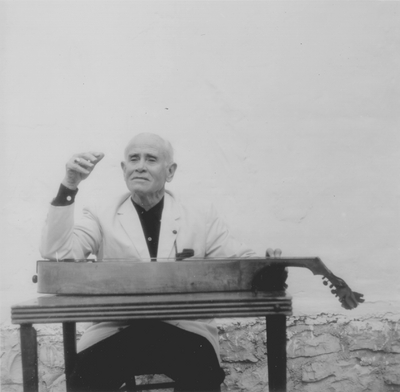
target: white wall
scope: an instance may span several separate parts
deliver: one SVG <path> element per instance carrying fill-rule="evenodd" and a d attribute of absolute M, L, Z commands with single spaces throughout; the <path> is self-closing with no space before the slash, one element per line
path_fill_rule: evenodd
<path fill-rule="evenodd" d="M 9 305 L 33 297 L 36 289 L 31 280 L 37 259 L 40 230 L 47 208 L 63 176 L 65 162 L 73 153 L 88 150 L 101 150 L 107 155 L 88 181 L 82 184 L 77 203 L 79 209 L 91 196 L 125 191 L 119 166 L 125 144 L 136 132 L 153 131 L 171 140 L 176 150 L 178 172 L 170 188 L 185 198 L 197 195 L 214 201 L 229 222 L 233 233 L 262 255 L 267 247 L 282 247 L 285 256 L 320 256 L 333 272 L 345 279 L 353 289 L 365 293 L 367 302 L 353 313 L 399 312 L 399 134 L 400 2 L 282 2 L 224 1 L 218 2 L 56 1 L 0 2 L 1 82 L 2 245 L 1 258 L 2 320 L 9 318 Z M 342 309 L 326 288 L 308 270 L 291 270 L 290 292 L 295 296 L 295 313 L 338 312 Z"/>

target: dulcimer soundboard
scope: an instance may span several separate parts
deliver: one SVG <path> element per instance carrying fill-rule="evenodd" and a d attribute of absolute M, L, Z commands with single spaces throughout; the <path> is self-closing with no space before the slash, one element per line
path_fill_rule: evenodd
<path fill-rule="evenodd" d="M 296 267 L 307 268 L 315 275 L 322 275 L 324 285 L 330 284 L 331 291 L 339 300 L 344 308 L 351 309 L 357 307 L 359 303 L 364 302 L 363 295 L 352 291 L 344 280 L 334 275 L 318 257 L 302 258 L 218 258 L 204 259 L 191 257 L 192 258 L 177 261 L 159 259 L 155 262 L 139 260 L 114 259 L 99 261 L 89 259 L 79 260 L 70 259 L 66 260 L 38 260 L 37 265 L 37 273 L 32 280 L 39 285 L 37 292 L 47 294 L 72 295 L 121 295 L 175 293 L 184 293 L 234 291 L 252 291 L 256 294 L 261 291 L 280 291 L 286 288 L 287 267 Z"/>

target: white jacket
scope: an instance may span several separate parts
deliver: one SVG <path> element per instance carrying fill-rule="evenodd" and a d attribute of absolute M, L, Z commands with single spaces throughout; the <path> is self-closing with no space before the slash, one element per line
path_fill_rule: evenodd
<path fill-rule="evenodd" d="M 83 219 L 78 223 L 74 223 L 74 204 L 67 206 L 50 206 L 46 222 L 43 230 L 40 251 L 44 259 L 85 259 L 91 254 L 96 255 L 98 261 L 109 259 L 131 259 L 135 261 L 149 260 L 150 256 L 138 215 L 132 203 L 129 192 L 116 200 L 98 207 L 94 206 L 84 209 Z M 204 258 L 211 257 L 249 257 L 256 254 L 231 237 L 227 227 L 212 206 L 201 203 L 196 205 L 183 205 L 170 192 L 166 191 L 164 200 L 158 248 L 158 258 L 174 260 L 177 252 L 181 252 L 185 249 L 194 249 L 194 257 Z M 103 322 L 92 326 L 87 329 L 78 344 L 78 352 L 114 334 L 129 324 L 122 322 Z M 217 354 L 219 353 L 218 334 L 214 320 L 172 320 L 166 322 L 206 337 L 213 345 Z"/>

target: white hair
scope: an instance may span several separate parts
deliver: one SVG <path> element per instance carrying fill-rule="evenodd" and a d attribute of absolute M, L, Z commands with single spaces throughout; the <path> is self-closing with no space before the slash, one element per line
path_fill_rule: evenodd
<path fill-rule="evenodd" d="M 124 155 L 126 160 L 127 151 L 129 146 L 133 143 L 135 139 L 141 136 L 147 135 L 157 139 L 160 141 L 163 147 L 166 163 L 167 165 L 171 165 L 174 161 L 174 151 L 172 146 L 170 142 L 156 134 L 152 133 L 150 133 L 144 132 L 146 133 L 142 133 L 138 134 L 131 139 L 128 143 L 125 149 Z"/>

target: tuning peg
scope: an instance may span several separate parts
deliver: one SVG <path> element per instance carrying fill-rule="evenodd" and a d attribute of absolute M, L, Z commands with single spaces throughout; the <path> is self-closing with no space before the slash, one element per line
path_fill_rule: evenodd
<path fill-rule="evenodd" d="M 337 291 L 335 290 L 331 290 L 332 295 L 333 294 L 337 294 Z"/>
<path fill-rule="evenodd" d="M 328 287 L 332 289 L 334 286 L 333 284 L 332 284 Z"/>
<path fill-rule="evenodd" d="M 326 287 L 328 285 L 328 281 L 327 280 L 323 280 L 323 283 Z"/>

